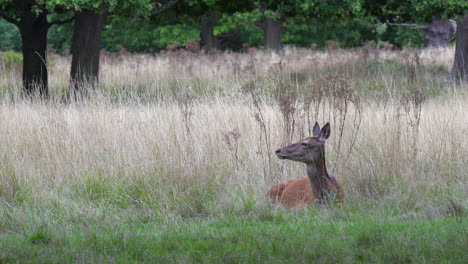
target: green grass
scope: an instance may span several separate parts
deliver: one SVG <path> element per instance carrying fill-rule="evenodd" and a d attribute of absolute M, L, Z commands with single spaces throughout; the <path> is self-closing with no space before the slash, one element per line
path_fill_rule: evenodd
<path fill-rule="evenodd" d="M 218 217 L 186 220 L 157 217 L 151 220 L 144 216 L 149 213 L 137 209 L 115 210 L 111 208 L 93 208 L 98 211 L 93 218 L 89 218 L 90 213 L 79 221 L 61 221 L 58 217 L 55 223 L 46 223 L 35 226 L 32 221 L 30 226 L 23 226 L 15 232 L 2 232 L 0 239 L 0 263 L 20 262 L 31 263 L 135 263 L 139 262 L 158 263 L 319 263 L 467 263 L 466 249 L 468 245 L 467 226 L 466 218 L 459 216 L 446 216 L 435 219 L 417 218 L 405 219 L 399 216 L 365 214 L 359 208 L 347 205 L 341 208 L 312 208 L 297 212 L 271 208 L 259 208 L 246 214 L 228 213 Z"/>
<path fill-rule="evenodd" d="M 157 201 L 158 194 L 149 192 L 140 186 L 140 192 L 135 192 L 135 187 L 126 182 L 100 176 L 86 175 L 81 184 L 73 184 L 74 191 L 66 187 L 48 192 L 26 187 L 28 196 L 20 189 L 10 201 L 0 200 L 0 263 L 467 263 L 468 232 L 467 209 L 454 198 L 461 195 L 445 193 L 433 194 L 433 203 L 429 197 L 423 198 L 429 207 L 419 208 L 415 207 L 410 196 L 394 197 L 390 194 L 379 199 L 350 199 L 342 205 L 313 206 L 303 210 L 290 210 L 276 207 L 258 197 L 246 194 L 240 206 L 222 204 L 214 198 L 215 194 L 187 193 L 187 197 L 179 197 L 183 202 L 175 201 L 165 207 Z"/>

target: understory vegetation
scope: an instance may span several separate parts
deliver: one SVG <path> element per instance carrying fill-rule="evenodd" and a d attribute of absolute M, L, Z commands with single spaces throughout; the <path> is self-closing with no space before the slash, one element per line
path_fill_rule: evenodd
<path fill-rule="evenodd" d="M 0 58 L 0 263 L 117 263 L 140 262 L 163 263 L 257 263 L 467 263 L 468 237 L 467 233 L 468 127 L 467 117 L 468 97 L 466 86 L 449 84 L 446 79 L 453 62 L 453 49 L 385 51 L 367 47 L 354 50 L 331 49 L 327 51 L 287 49 L 277 54 L 253 49 L 244 54 L 232 53 L 197 54 L 181 50 L 157 55 L 104 54 L 101 63 L 100 88 L 75 101 L 69 100 L 68 88 L 70 57 L 51 55 L 49 62 L 51 100 L 21 100 L 21 73 L 14 61 Z M 271 185 L 306 176 L 304 164 L 277 160 L 273 150 L 310 135 L 315 120 L 322 124 L 331 123 L 331 136 L 326 145 L 327 167 L 342 183 L 347 195 L 344 204 L 315 205 L 303 210 L 288 210 L 265 199 Z"/>

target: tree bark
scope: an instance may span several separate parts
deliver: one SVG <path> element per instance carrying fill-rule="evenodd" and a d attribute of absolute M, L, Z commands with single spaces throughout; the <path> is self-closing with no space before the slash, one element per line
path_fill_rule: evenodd
<path fill-rule="evenodd" d="M 207 51 L 210 51 L 218 48 L 217 38 L 214 34 L 214 27 L 216 20 L 215 14 L 213 12 L 209 11 L 207 12 L 201 16 L 201 33 L 200 31 L 201 38 L 200 45 L 201 43 L 201 48 Z"/>
<path fill-rule="evenodd" d="M 457 30 L 455 56 L 453 67 L 451 72 L 450 79 L 457 82 L 464 81 L 468 81 L 468 15 L 465 15 L 463 19 L 458 26 Z"/>
<path fill-rule="evenodd" d="M 447 47 L 449 43 L 450 38 L 456 33 L 456 27 L 457 27 L 455 22 L 448 19 L 443 19 L 433 18 L 431 24 L 427 25 L 424 29 L 424 47 Z"/>
<path fill-rule="evenodd" d="M 270 49 L 276 51 L 281 49 L 281 40 L 283 29 L 283 21 L 282 19 L 278 20 L 274 20 L 270 18 L 266 18 L 261 27 L 264 31 L 264 44 L 266 49 Z"/>
<path fill-rule="evenodd" d="M 85 91 L 89 88 L 93 89 L 97 88 L 99 77 L 99 64 L 101 44 L 101 37 L 107 15 L 106 12 L 102 13 L 98 13 L 90 10 L 83 10 L 75 15 L 74 36 L 72 46 L 72 61 L 70 87 L 70 94 L 75 95 L 80 91 Z"/>
<path fill-rule="evenodd" d="M 22 40 L 23 66 L 23 88 L 22 92 L 23 96 L 28 97 L 36 94 L 44 98 L 48 98 L 48 79 L 46 50 L 47 44 L 47 35 L 50 24 L 48 24 L 46 14 L 40 14 L 37 16 L 29 10 L 24 10 L 21 14 L 21 19 L 18 26 L 21 34 Z"/>

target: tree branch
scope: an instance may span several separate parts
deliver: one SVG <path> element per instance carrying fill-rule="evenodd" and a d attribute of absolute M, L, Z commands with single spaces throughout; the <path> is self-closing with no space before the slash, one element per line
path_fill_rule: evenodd
<path fill-rule="evenodd" d="M 415 28 L 419 29 L 423 29 L 427 28 L 427 25 L 414 24 L 398 23 L 385 23 L 391 26 L 399 26 Z"/>
<path fill-rule="evenodd" d="M 177 3 L 180 0 L 169 0 L 167 3 L 159 7 L 152 11 L 151 16 L 152 16 L 156 15 L 165 11 Z"/>
<path fill-rule="evenodd" d="M 9 16 L 5 11 L 0 9 L 0 17 L 11 23 L 16 25 L 19 26 L 20 22 L 17 20 Z"/>
<path fill-rule="evenodd" d="M 266 26 L 265 22 L 263 21 L 261 22 L 254 22 L 254 24 L 264 30 Z"/>
<path fill-rule="evenodd" d="M 67 19 L 59 21 L 53 21 L 48 23 L 49 25 L 49 27 L 53 25 L 60 25 L 68 23 L 75 19 L 76 16 L 75 15 Z"/>
<path fill-rule="evenodd" d="M 384 24 L 386 24 L 390 26 L 399 26 L 408 27 L 416 29 L 425 29 L 429 26 L 427 25 L 414 24 L 400 23 L 382 23 Z M 374 27 L 377 27 L 383 24 L 381 23 L 371 25 Z"/>

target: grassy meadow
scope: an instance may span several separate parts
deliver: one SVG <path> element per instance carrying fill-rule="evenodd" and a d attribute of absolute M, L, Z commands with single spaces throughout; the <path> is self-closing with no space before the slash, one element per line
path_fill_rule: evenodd
<path fill-rule="evenodd" d="M 20 94 L 21 74 L 19 66 L 0 59 L 0 263 L 263 263 L 467 263 L 468 233 L 468 92 L 466 85 L 453 85 L 446 80 L 453 61 L 454 48 L 440 49 L 389 51 L 362 48 L 354 50 L 327 50 L 287 49 L 278 54 L 253 49 L 246 53 L 197 54 L 183 51 L 169 52 L 157 55 L 106 54 L 102 57 L 99 89 L 72 103 L 66 99 L 71 58 L 51 54 L 49 63 L 50 101 L 22 100 Z M 289 210 L 267 200 L 265 196 L 271 185 L 306 176 L 305 165 L 277 159 L 273 150 L 309 135 L 315 121 L 321 123 L 331 122 L 332 133 L 326 144 L 328 170 L 340 180 L 347 194 L 345 204 L 314 205 L 302 210 Z"/>

